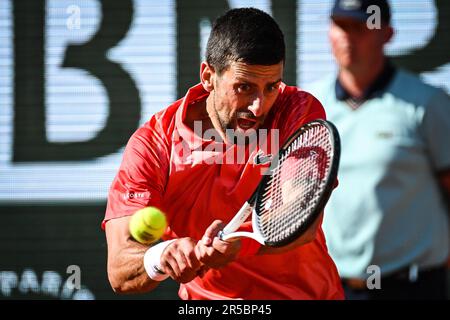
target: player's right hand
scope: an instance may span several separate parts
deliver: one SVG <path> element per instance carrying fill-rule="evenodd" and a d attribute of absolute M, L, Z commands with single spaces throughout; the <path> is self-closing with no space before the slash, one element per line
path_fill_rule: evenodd
<path fill-rule="evenodd" d="M 202 266 L 196 256 L 195 249 L 197 243 L 198 242 L 191 238 L 187 237 L 178 239 L 170 244 L 163 252 L 161 256 L 160 264 L 163 272 L 169 275 L 174 280 L 180 283 L 187 283 L 194 279 L 201 271 Z"/>
<path fill-rule="evenodd" d="M 202 240 L 197 243 L 197 256 L 200 261 L 209 268 L 220 268 L 235 260 L 240 249 L 240 240 L 232 241 L 221 241 L 217 235 L 225 226 L 223 222 L 219 220 L 215 220 L 206 230 L 202 239 Z"/>

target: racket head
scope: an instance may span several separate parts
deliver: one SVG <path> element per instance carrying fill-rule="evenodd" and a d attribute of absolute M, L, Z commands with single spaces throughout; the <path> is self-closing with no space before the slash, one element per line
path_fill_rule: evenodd
<path fill-rule="evenodd" d="M 304 125 L 288 138 L 274 158 L 268 173 L 263 178 L 256 191 L 254 201 L 254 211 L 252 219 L 253 229 L 264 241 L 265 245 L 273 247 L 282 247 L 294 241 L 307 230 L 322 212 L 332 192 L 337 176 L 340 157 L 340 139 L 337 129 L 332 123 L 325 120 L 318 119 Z"/>

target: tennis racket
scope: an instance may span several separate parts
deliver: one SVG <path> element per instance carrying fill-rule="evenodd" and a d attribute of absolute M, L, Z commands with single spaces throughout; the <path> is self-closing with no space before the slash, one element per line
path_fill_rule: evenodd
<path fill-rule="evenodd" d="M 284 246 L 294 241 L 306 231 L 324 209 L 336 181 L 340 156 L 340 139 L 336 128 L 332 123 L 324 120 L 315 120 L 306 124 L 296 131 L 279 150 L 278 154 L 274 157 L 268 170 L 251 197 L 218 235 L 221 240 L 226 241 L 241 237 L 249 237 L 266 246 L 279 247 Z M 251 213 L 253 232 L 236 231 L 248 218 Z"/>

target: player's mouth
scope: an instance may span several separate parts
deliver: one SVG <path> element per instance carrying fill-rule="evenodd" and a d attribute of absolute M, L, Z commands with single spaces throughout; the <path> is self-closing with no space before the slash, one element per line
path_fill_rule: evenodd
<path fill-rule="evenodd" d="M 256 127 L 257 125 L 257 120 L 244 117 L 240 117 L 238 118 L 237 119 L 237 124 L 239 128 L 245 131 Z"/>

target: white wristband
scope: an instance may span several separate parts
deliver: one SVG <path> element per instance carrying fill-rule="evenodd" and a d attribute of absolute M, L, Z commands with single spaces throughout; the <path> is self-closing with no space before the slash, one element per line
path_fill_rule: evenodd
<path fill-rule="evenodd" d="M 144 259 L 143 260 L 145 269 L 149 277 L 153 280 L 158 281 L 162 281 L 168 278 L 169 276 L 161 271 L 160 261 L 162 253 L 167 246 L 171 243 L 177 239 L 161 242 L 149 248 L 144 255 Z"/>

